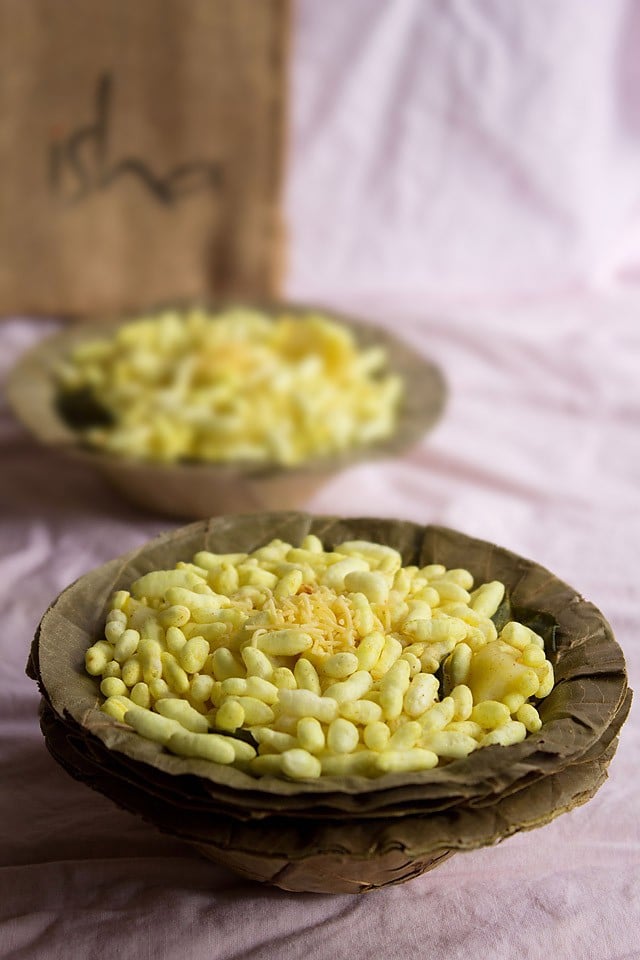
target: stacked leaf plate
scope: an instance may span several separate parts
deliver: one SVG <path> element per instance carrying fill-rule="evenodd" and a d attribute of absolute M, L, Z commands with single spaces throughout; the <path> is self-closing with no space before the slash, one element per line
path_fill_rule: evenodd
<path fill-rule="evenodd" d="M 204 854 L 241 874 L 295 891 L 357 893 L 417 877 L 454 853 L 492 844 L 520 831 L 540 826 L 591 798 L 603 783 L 631 702 L 623 655 L 603 615 L 572 588 L 538 565 L 497 546 L 446 528 L 373 518 L 344 519 L 291 512 L 219 517 L 164 534 L 138 550 L 90 572 L 63 591 L 43 617 L 33 644 L 27 672 L 38 682 L 42 695 L 41 723 L 49 751 L 70 774 L 167 833 L 189 842 Z M 399 549 L 406 565 L 436 563 L 469 569 L 478 583 L 498 578 L 507 586 L 507 603 L 496 616 L 519 619 L 544 637 L 547 656 L 554 664 L 557 685 L 539 707 L 543 728 L 515 746 L 489 746 L 433 770 L 368 778 L 353 776 L 294 782 L 273 777 L 254 778 L 232 767 L 172 755 L 100 711 L 100 695 L 95 680 L 84 672 L 84 651 L 102 635 L 108 597 L 147 571 L 169 567 L 203 549 L 219 552 L 249 552 L 277 537 L 296 545 L 310 532 L 320 537 L 328 548 L 347 539 L 368 539 Z"/>

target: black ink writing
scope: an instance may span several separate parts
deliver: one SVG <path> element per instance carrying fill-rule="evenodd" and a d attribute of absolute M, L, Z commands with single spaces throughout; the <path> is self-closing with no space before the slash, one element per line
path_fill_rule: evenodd
<path fill-rule="evenodd" d="M 177 165 L 163 176 L 158 176 L 147 162 L 136 156 L 126 156 L 113 162 L 110 157 L 110 136 L 112 108 L 113 80 L 111 74 L 103 74 L 98 80 L 95 97 L 95 119 L 88 124 L 78 127 L 66 138 L 55 137 L 49 147 L 49 181 L 52 192 L 66 203 L 74 204 L 96 192 L 108 189 L 124 177 L 134 177 L 159 203 L 169 206 L 188 195 L 207 190 L 218 190 L 222 182 L 221 164 L 212 161 L 194 160 Z"/>

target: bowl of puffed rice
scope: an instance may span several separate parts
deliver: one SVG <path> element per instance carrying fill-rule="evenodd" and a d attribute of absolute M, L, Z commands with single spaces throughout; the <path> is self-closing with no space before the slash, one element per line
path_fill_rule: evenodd
<path fill-rule="evenodd" d="M 80 578 L 59 596 L 41 620 L 27 668 L 42 692 L 41 724 L 49 750 L 71 775 L 214 860 L 246 876 L 294 891 L 360 893 L 419 876 L 456 852 L 473 850 L 543 824 L 589 799 L 604 782 L 630 702 L 624 658 L 603 615 L 572 588 L 539 565 L 499 547 L 446 528 L 372 518 L 346 519 L 291 512 L 219 517 L 170 532 Z"/>
<path fill-rule="evenodd" d="M 237 511 L 301 507 L 317 489 L 343 469 L 363 461 L 400 455 L 423 438 L 441 415 L 446 391 L 441 373 L 432 362 L 383 329 L 324 310 L 290 305 L 253 306 L 228 304 L 218 307 L 192 304 L 157 308 L 142 315 L 77 324 L 38 344 L 20 360 L 9 379 L 8 396 L 15 413 L 37 439 L 98 469 L 122 494 L 138 506 L 167 515 L 194 518 Z"/>

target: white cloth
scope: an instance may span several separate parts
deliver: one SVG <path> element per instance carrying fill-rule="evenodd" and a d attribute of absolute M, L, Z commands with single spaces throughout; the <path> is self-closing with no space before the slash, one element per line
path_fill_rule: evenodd
<path fill-rule="evenodd" d="M 635 709 L 624 728 L 608 781 L 592 801 L 543 828 L 513 837 L 498 847 L 457 855 L 421 879 L 359 898 L 291 895 L 252 884 L 208 863 L 73 780 L 48 757 L 37 723 L 38 691 L 22 673 L 37 620 L 57 593 L 83 572 L 139 544 L 171 524 L 161 518 L 136 514 L 86 468 L 37 449 L 5 412 L 0 419 L 0 502 L 4 508 L 0 536 L 0 663 L 0 956 L 27 958 L 93 957 L 102 943 L 123 960 L 152 954 L 154 958 L 284 960 L 367 959 L 371 957 L 522 958 L 565 960 L 620 960 L 640 956 L 640 886 L 640 727 Z M 308 505 L 314 512 L 393 516 L 442 523 L 499 543 L 543 563 L 602 608 L 625 651 L 633 686 L 640 687 L 640 590 L 638 586 L 640 415 L 638 306 L 591 298 L 542 308 L 434 319 L 394 306 L 388 317 L 402 316 L 405 338 L 440 364 L 451 387 L 450 403 L 439 426 L 406 459 L 356 467 L 331 482 Z M 0 328 L 0 356 L 5 367 L 43 331 L 37 322 L 13 321 Z"/>
<path fill-rule="evenodd" d="M 514 3 L 509 0 L 395 0 L 390 3 L 354 0 L 347 3 L 300 0 L 295 4 L 290 145 L 286 200 L 290 239 L 288 291 L 297 298 L 325 300 L 328 295 L 407 293 L 433 305 L 502 301 L 569 291 L 595 280 L 604 284 L 640 268 L 640 6 L 633 0 L 588 4 L 575 0 Z"/>

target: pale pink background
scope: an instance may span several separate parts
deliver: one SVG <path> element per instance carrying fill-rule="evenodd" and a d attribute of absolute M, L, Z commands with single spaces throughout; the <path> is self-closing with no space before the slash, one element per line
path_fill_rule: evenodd
<path fill-rule="evenodd" d="M 391 327 L 441 365 L 450 386 L 449 408 L 437 429 L 403 461 L 354 469 L 332 482 L 308 505 L 315 512 L 382 515 L 443 523 L 502 544 L 546 565 L 602 608 L 625 651 L 633 686 L 640 687 L 640 324 L 640 233 L 640 9 L 635 3 L 501 2 L 407 0 L 301 3 L 295 9 L 293 123 L 286 199 L 293 245 L 286 286 L 291 296 L 336 304 Z M 497 847 L 457 856 L 424 878 L 361 898 L 291 895 L 247 882 L 206 862 L 70 779 L 47 755 L 36 721 L 38 694 L 23 672 L 31 636 L 46 605 L 75 577 L 172 525 L 165 518 L 139 516 L 84 467 L 63 463 L 34 446 L 4 408 L 0 413 L 0 657 L 0 956 L 20 958 L 144 958 L 288 960 L 419 958 L 543 958 L 547 960 L 629 960 L 640 955 L 639 729 L 633 709 L 607 782 L 594 800 L 542 829 L 515 837 Z M 0 328 L 0 376 L 23 350 L 54 326 L 13 319 Z"/>
<path fill-rule="evenodd" d="M 361 0 L 323 3 L 304 0 L 295 4 L 292 153 L 286 192 L 292 245 L 288 286 L 293 295 L 324 298 L 329 294 L 400 292 L 449 307 L 452 301 L 493 301 L 568 291 L 589 282 L 609 283 L 625 270 L 640 266 L 640 6 L 632 0 L 585 3 L 581 0 L 537 0 L 532 4 L 501 0 L 393 0 L 389 3 Z"/>

